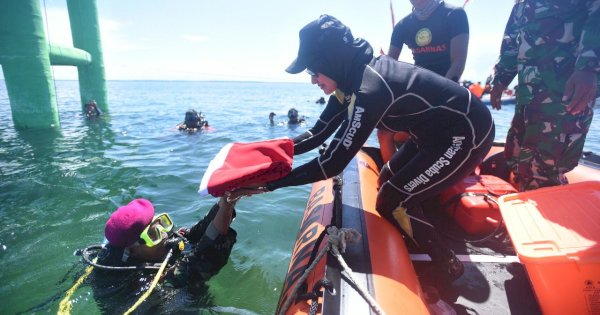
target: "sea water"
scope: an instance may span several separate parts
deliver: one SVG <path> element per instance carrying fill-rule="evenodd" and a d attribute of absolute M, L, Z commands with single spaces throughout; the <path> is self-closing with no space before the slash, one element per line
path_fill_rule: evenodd
<path fill-rule="evenodd" d="M 82 114 L 77 81 L 56 81 L 57 101 L 61 124 L 60 131 L 36 130 L 16 131 L 12 122 L 9 102 L 4 82 L 0 81 L 0 257 L 0 314 L 57 312 L 59 302 L 84 269 L 79 257 L 72 255 L 77 249 L 102 242 L 105 223 L 112 211 L 135 198 L 146 198 L 152 201 L 157 212 L 168 212 L 178 226 L 189 226 L 197 222 L 216 200 L 211 197 L 200 197 L 197 193 L 198 185 L 209 162 L 225 144 L 297 136 L 315 123 L 324 106 L 314 103 L 323 94 L 318 88 L 306 83 L 112 81 L 108 82 L 109 112 L 97 120 L 88 120 Z M 238 239 L 227 265 L 208 282 L 209 303 L 199 297 L 185 296 L 164 312 L 239 314 L 270 314 L 274 313 L 311 185 L 279 189 L 270 193 L 240 199 L 237 208 L 237 217 L 232 226 L 238 233 Z M 72 295 L 74 314 L 91 314 L 126 308 L 136 301 L 127 301 L 128 305 L 98 305 L 87 282 Z M 211 130 L 190 134 L 177 130 L 176 125 L 182 121 L 187 109 L 202 111 L 211 126 Z M 497 126 L 496 141 L 503 141 L 515 107 L 509 105 L 498 111 L 492 110 Z M 585 150 L 600 153 L 600 124 L 596 118 L 588 137 Z M 307 119 L 306 125 L 290 126 L 284 124 L 287 112 L 293 106 Z M 301 165 L 317 155 L 314 151 L 295 157 L 294 165 Z M 268 123 L 269 112 L 276 113 L 274 126 Z M 367 144 L 378 145 L 373 135 Z"/>

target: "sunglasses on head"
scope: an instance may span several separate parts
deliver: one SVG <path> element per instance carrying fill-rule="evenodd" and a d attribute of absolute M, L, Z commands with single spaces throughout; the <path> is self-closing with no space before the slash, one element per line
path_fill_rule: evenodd
<path fill-rule="evenodd" d="M 162 213 L 161 215 L 155 216 L 150 224 L 144 229 L 140 235 L 140 239 L 144 242 L 146 246 L 151 247 L 158 245 L 162 241 L 164 237 L 163 232 L 167 233 L 171 231 L 173 227 L 173 223 L 171 219 L 168 214 Z"/>

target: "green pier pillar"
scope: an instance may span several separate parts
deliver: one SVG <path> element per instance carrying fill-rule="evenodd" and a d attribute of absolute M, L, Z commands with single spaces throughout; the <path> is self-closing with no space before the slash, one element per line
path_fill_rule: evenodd
<path fill-rule="evenodd" d="M 13 121 L 16 129 L 31 128 L 59 128 L 60 124 L 51 69 L 49 54 L 49 45 L 45 35 L 39 0 L 2 0 L 0 4 L 0 63 L 2 67 L 11 107 Z"/>
<path fill-rule="evenodd" d="M 91 55 L 92 59 L 89 65 L 78 65 L 79 83 L 82 109 L 88 101 L 94 99 L 103 112 L 108 112 L 107 92 L 99 23 L 96 2 L 95 0 L 67 0 L 67 4 L 74 47 L 86 51 Z"/>

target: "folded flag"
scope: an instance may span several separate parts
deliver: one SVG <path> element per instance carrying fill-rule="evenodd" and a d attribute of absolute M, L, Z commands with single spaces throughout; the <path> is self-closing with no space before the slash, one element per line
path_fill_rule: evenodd
<path fill-rule="evenodd" d="M 293 159 L 293 140 L 289 139 L 276 139 L 249 143 L 231 143 L 224 146 L 211 162 L 203 176 L 199 189 L 200 195 L 206 195 L 210 194 L 216 197 L 220 197 L 226 192 L 239 188 L 272 181 L 279 179 L 287 175 L 291 171 Z"/>

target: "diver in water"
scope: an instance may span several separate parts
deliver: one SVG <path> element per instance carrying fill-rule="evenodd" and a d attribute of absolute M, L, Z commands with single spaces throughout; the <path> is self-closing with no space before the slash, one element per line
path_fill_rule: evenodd
<path fill-rule="evenodd" d="M 190 132 L 194 132 L 204 128 L 208 127 L 208 123 L 205 119 L 203 112 L 198 112 L 190 108 L 185 114 L 185 118 L 183 122 L 178 125 L 179 130 L 187 131 Z"/>
<path fill-rule="evenodd" d="M 288 112 L 288 124 L 300 124 L 305 122 L 305 117 L 303 116 L 299 116 L 298 112 L 295 108 L 291 108 Z"/>
<path fill-rule="evenodd" d="M 84 109 L 85 116 L 89 118 L 96 117 L 100 116 L 102 113 L 98 107 L 96 101 L 94 100 L 90 100 L 89 102 L 85 104 L 85 111 Z"/>
<path fill-rule="evenodd" d="M 273 112 L 272 111 L 269 115 L 269 123 L 272 127 L 275 124 L 274 119 L 274 117 L 277 115 Z"/>
<path fill-rule="evenodd" d="M 235 216 L 234 204 L 242 196 L 227 192 L 209 211 L 204 218 L 192 227 L 175 230 L 174 223 L 167 213 L 156 214 L 153 204 L 145 199 L 136 199 L 112 213 L 105 226 L 105 236 L 108 243 L 104 245 L 89 246 L 82 251 L 83 260 L 94 267 L 93 285 L 98 298 L 106 298 L 110 294 L 110 300 L 106 304 L 115 305 L 115 299 L 123 298 L 122 304 L 131 305 L 131 297 L 142 292 L 131 292 L 144 289 L 149 284 L 141 282 L 160 276 L 161 287 L 182 288 L 190 290 L 205 290 L 205 282 L 220 271 L 227 262 L 236 239 L 237 232 L 229 226 Z M 162 274 L 156 274 L 160 262 L 167 265 Z M 150 270 L 155 275 L 149 274 Z"/>
<path fill-rule="evenodd" d="M 315 103 L 320 104 L 325 104 L 326 102 L 325 98 L 324 97 L 320 97 Z"/>

